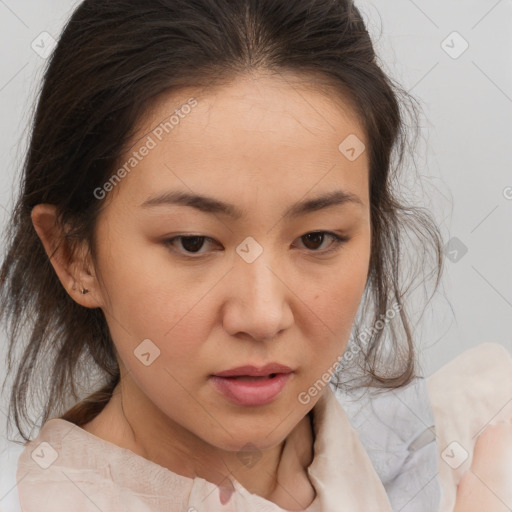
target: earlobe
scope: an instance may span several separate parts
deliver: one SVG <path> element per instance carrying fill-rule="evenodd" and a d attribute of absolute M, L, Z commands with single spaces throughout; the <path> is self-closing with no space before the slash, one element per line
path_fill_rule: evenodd
<path fill-rule="evenodd" d="M 61 283 L 68 293 L 76 302 L 85 307 L 96 308 L 102 305 L 96 279 L 91 273 L 87 265 L 86 256 L 80 251 L 73 253 L 70 247 L 66 244 L 65 234 L 57 221 L 57 206 L 49 204 L 38 204 L 32 209 L 31 217 L 34 228 L 42 243 L 50 261 Z"/>

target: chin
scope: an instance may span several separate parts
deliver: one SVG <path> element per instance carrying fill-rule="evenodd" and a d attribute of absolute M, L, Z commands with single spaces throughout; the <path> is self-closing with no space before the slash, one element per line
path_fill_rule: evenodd
<path fill-rule="evenodd" d="M 275 429 L 269 429 L 267 423 L 267 428 L 263 429 L 245 428 L 235 431 L 232 427 L 228 431 L 234 435 L 231 436 L 223 430 L 220 431 L 218 437 L 212 438 L 211 435 L 203 440 L 221 450 L 235 452 L 244 451 L 255 452 L 267 450 L 281 443 L 286 438 L 287 433 L 282 434 L 282 430 L 283 425 L 281 423 L 279 431 Z"/>

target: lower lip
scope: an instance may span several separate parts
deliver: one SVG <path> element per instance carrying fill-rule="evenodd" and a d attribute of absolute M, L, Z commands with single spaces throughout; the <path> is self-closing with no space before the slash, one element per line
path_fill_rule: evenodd
<path fill-rule="evenodd" d="M 249 406 L 264 405 L 274 400 L 282 391 L 291 375 L 291 373 L 281 373 L 272 378 L 267 377 L 250 380 L 215 376 L 211 376 L 212 382 L 220 392 L 233 402 L 239 405 Z"/>

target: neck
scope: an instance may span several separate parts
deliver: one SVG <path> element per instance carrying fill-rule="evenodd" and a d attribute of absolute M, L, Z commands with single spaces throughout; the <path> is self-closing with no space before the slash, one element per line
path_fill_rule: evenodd
<path fill-rule="evenodd" d="M 200 477 L 219 486 L 226 502 L 233 490 L 232 480 L 236 480 L 248 491 L 290 510 L 304 510 L 315 497 L 315 492 L 308 478 L 307 469 L 313 458 L 313 431 L 309 414 L 304 417 L 281 443 L 264 450 L 243 453 L 223 450 L 211 445 L 162 414 L 160 410 L 146 398 L 130 377 L 121 379 L 105 409 L 92 421 L 82 427 L 87 431 L 117 445 L 125 448 L 177 474 L 191 478 Z"/>

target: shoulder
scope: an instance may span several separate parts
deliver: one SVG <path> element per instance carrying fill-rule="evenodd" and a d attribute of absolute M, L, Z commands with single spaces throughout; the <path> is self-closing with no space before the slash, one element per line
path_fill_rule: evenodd
<path fill-rule="evenodd" d="M 21 512 L 21 506 L 19 500 L 16 475 L 18 460 L 25 447 L 21 444 L 4 441 L 0 449 L 0 509 L 4 512 Z"/>
<path fill-rule="evenodd" d="M 439 474 L 442 491 L 442 500 L 441 511 L 451 511 L 455 503 L 457 487 L 463 476 L 471 467 L 476 440 L 481 432 L 488 426 L 512 417 L 512 354 L 504 347 L 496 343 L 483 343 L 462 353 L 428 378 L 428 390 L 436 425 L 437 441 L 439 449 Z"/>

